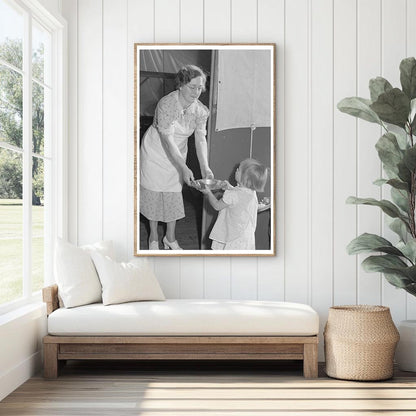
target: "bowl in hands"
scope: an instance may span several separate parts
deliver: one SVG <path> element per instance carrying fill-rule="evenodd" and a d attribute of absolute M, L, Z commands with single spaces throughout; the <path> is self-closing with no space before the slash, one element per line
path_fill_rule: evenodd
<path fill-rule="evenodd" d="M 211 191 L 216 190 L 225 189 L 226 185 L 226 181 L 215 179 L 199 179 L 192 182 L 192 186 L 196 189 L 200 190 L 205 189 L 210 189 Z"/>

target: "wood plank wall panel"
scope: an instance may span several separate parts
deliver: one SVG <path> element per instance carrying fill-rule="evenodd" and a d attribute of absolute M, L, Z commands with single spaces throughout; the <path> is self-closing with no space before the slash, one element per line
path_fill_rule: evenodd
<path fill-rule="evenodd" d="M 184 43 L 204 43 L 204 0 L 180 0 L 180 41 Z"/>
<path fill-rule="evenodd" d="M 310 128 L 311 132 L 310 141 L 310 191 L 311 198 L 310 215 L 310 249 L 311 266 L 310 301 L 315 310 L 324 317 L 332 303 L 332 285 L 333 263 L 332 253 L 333 241 L 333 144 L 333 115 L 334 111 L 333 92 L 333 11 L 332 0 L 313 0 L 314 7 L 310 9 L 309 25 L 310 55 L 311 60 L 309 77 L 311 86 L 310 97 Z M 325 320 L 321 320 L 321 334 L 325 324 Z"/>
<path fill-rule="evenodd" d="M 151 260 L 167 297 L 183 297 L 273 299 L 311 303 L 318 311 L 324 324 L 328 307 L 333 304 L 360 303 L 381 303 L 390 306 L 395 320 L 416 317 L 416 300 L 395 289 L 376 274 L 370 275 L 361 271 L 358 258 L 347 255 L 345 248 L 349 241 L 361 232 L 381 232 L 390 235 L 379 212 L 371 207 L 357 207 L 344 204 L 348 195 L 380 196 L 380 190 L 371 184 L 382 172 L 373 146 L 380 132 L 378 127 L 355 119 L 338 111 L 335 106 L 343 97 L 358 95 L 368 97 L 368 79 L 381 74 L 399 86 L 399 62 L 403 57 L 416 55 L 416 30 L 411 17 L 416 14 L 416 3 L 412 0 L 369 0 L 365 2 L 341 0 L 124 0 L 120 3 L 107 0 L 62 1 L 62 12 L 69 22 L 70 96 L 69 164 L 70 168 L 69 201 L 70 240 L 81 244 L 108 237 L 114 240 L 120 260 L 130 259 L 133 251 L 133 42 L 201 42 L 214 43 L 245 42 L 272 42 L 277 44 L 276 182 L 277 196 L 277 258 L 156 258 Z"/>
<path fill-rule="evenodd" d="M 382 38 L 382 75 L 389 80 L 392 85 L 400 87 L 400 77 L 399 66 L 400 62 L 406 55 L 406 42 L 407 38 L 406 27 L 406 0 L 382 0 L 382 14 L 381 18 Z M 397 321 L 406 318 L 406 292 L 398 290 L 383 279 L 382 286 L 382 303 L 391 307 L 393 318 Z M 385 226 L 385 234 L 387 238 L 394 237 L 394 234 Z M 389 198 L 391 192 L 387 191 L 384 197 Z"/>
<path fill-rule="evenodd" d="M 128 171 L 126 181 L 130 193 L 134 193 L 134 43 L 150 43 L 154 42 L 154 4 L 153 0 L 142 0 L 139 2 L 135 0 L 128 0 L 127 8 L 128 12 L 128 57 L 127 80 L 128 84 L 126 113 L 128 130 L 127 134 L 128 140 L 127 146 L 128 160 Z M 131 196 L 128 200 L 127 220 L 128 224 L 128 231 L 126 237 L 128 241 L 128 249 L 125 255 L 125 259 L 131 258 L 134 251 L 134 240 L 133 236 L 134 224 L 134 200 Z M 150 259 L 150 263 L 154 270 L 155 266 L 153 259 Z M 147 19 L 142 19 L 144 15 Z"/>
<path fill-rule="evenodd" d="M 231 0 L 204 0 L 204 41 L 207 43 L 227 43 L 231 42 Z"/>
<path fill-rule="evenodd" d="M 411 56 L 416 57 L 416 26 L 414 23 L 414 16 L 416 16 L 416 2 L 413 0 L 407 0 L 406 8 L 407 10 L 406 15 L 406 23 L 407 37 L 406 44 L 407 48 L 406 53 L 406 58 Z M 406 315 L 407 319 L 416 319 L 416 297 L 409 294 L 407 297 L 407 311 Z"/>
<path fill-rule="evenodd" d="M 154 41 L 157 43 L 175 43 L 180 41 L 180 12 L 181 14 L 180 0 L 154 0 L 155 8 L 155 14 L 154 18 L 155 24 L 155 37 Z"/>
<path fill-rule="evenodd" d="M 345 249 L 346 245 L 356 236 L 356 207 L 349 205 L 345 205 L 345 201 L 348 196 L 356 194 L 356 128 L 357 123 L 354 118 L 334 110 L 334 168 L 333 179 L 334 197 L 333 201 L 334 211 L 333 223 L 334 231 L 333 259 L 334 263 L 333 286 L 334 284 L 333 298 L 334 304 L 355 304 L 357 300 L 357 287 L 356 280 L 357 276 L 356 257 L 348 256 Z M 356 82 L 357 59 L 356 58 L 357 14 L 356 1 L 334 0 L 334 106 L 344 97 L 357 95 Z"/>
<path fill-rule="evenodd" d="M 200 257 L 190 257 L 181 259 L 180 274 L 180 298 L 186 298 L 195 299 L 204 298 L 205 287 L 204 289 L 205 265 L 204 258 Z"/>
<path fill-rule="evenodd" d="M 257 259 L 253 257 L 244 257 L 240 258 L 234 258 L 231 262 L 231 299 L 258 299 L 258 290 L 257 279 L 258 275 L 257 266 Z"/>
<path fill-rule="evenodd" d="M 276 91 L 276 109 L 275 118 L 276 122 L 275 143 L 276 160 L 275 187 L 277 196 L 276 201 L 276 214 L 275 218 L 276 230 L 276 243 L 277 257 L 262 257 L 258 259 L 258 274 L 257 278 L 258 288 L 258 298 L 266 300 L 284 300 L 284 226 L 284 169 L 285 163 L 284 152 L 285 146 L 284 123 L 285 105 L 284 107 L 285 88 L 284 77 L 285 69 L 284 60 L 285 38 L 285 0 L 259 0 L 258 5 L 258 42 L 263 43 L 276 43 L 276 71 L 275 75 Z"/>
<path fill-rule="evenodd" d="M 181 13 L 180 0 L 155 0 L 154 19 L 155 43 L 178 43 L 180 40 L 180 19 Z M 181 291 L 181 262 L 180 258 L 156 258 L 154 261 L 155 271 L 160 282 L 161 286 L 167 297 L 174 298 L 179 298 Z"/>
<path fill-rule="evenodd" d="M 257 0 L 240 0 L 231 2 L 231 41 L 235 43 L 257 43 L 257 25 L 258 21 L 257 16 Z M 258 279 L 257 269 L 258 257 L 246 257 L 244 258 L 231 258 L 231 297 L 235 299 L 257 299 L 257 277 Z"/>
<path fill-rule="evenodd" d="M 193 43 L 198 42 L 202 43 L 204 38 L 204 0 L 181 0 L 180 5 L 180 41 L 186 43 Z M 180 275 L 180 298 L 204 298 L 204 263 L 203 258 L 197 257 L 185 257 L 180 259 L 181 268 Z"/>
<path fill-rule="evenodd" d="M 128 8 L 128 46 L 127 85 L 127 101 L 125 109 L 127 118 L 126 122 L 127 126 L 127 158 L 128 162 L 126 182 L 128 191 L 128 200 L 127 219 L 128 229 L 126 233 L 127 245 L 127 250 L 123 258 L 128 259 L 132 257 L 134 250 L 134 198 L 132 197 L 134 190 L 134 43 L 150 43 L 154 42 L 154 4 L 153 0 L 128 0 L 127 10 Z M 142 16 L 146 16 L 145 20 Z M 154 265 L 153 261 L 150 262 Z"/>
<path fill-rule="evenodd" d="M 258 28 L 258 17 L 257 0 L 231 0 L 231 42 L 238 43 L 238 42 L 245 43 L 253 43 L 257 42 Z"/>
<path fill-rule="evenodd" d="M 231 299 L 231 262 L 230 258 L 224 257 L 206 257 L 204 261 L 205 264 L 204 273 L 205 278 L 204 283 L 204 290 L 205 298 L 212 299 Z"/>
<path fill-rule="evenodd" d="M 78 122 L 78 95 L 69 93 L 74 90 L 69 88 L 68 105 L 68 143 L 67 147 L 68 151 L 67 159 L 68 173 L 68 195 L 67 199 L 68 203 L 68 237 L 69 241 L 76 244 L 78 240 L 77 232 L 78 228 L 78 191 L 77 187 L 78 169 Z M 78 13 L 78 8 L 77 3 L 72 0 L 62 0 L 62 14 L 66 17 L 68 26 L 68 81 L 70 86 L 77 86 L 78 82 Z"/>
<path fill-rule="evenodd" d="M 102 2 L 95 0 L 78 1 L 78 94 L 78 154 L 78 176 L 77 180 L 78 200 L 78 211 L 77 235 L 79 244 L 90 243 L 102 239 L 103 235 L 102 221 L 103 203 L 102 193 L 103 187 L 102 162 L 103 142 L 102 97 L 103 93 L 102 84 Z"/>
<path fill-rule="evenodd" d="M 357 3 L 357 96 L 369 98 L 370 94 L 368 85 L 369 79 L 376 77 L 381 73 L 381 0 L 371 0 Z M 381 195 L 381 188 L 374 185 L 373 181 L 381 176 L 381 164 L 374 146 L 383 133 L 378 125 L 359 120 L 357 126 L 357 192 L 358 196 L 380 199 Z M 358 259 L 357 302 L 363 304 L 381 304 L 381 277 L 379 273 L 367 273 L 361 268 L 361 263 L 368 255 L 359 255 Z M 359 235 L 365 232 L 377 234 L 381 232 L 381 211 L 375 207 L 359 206 L 357 210 L 357 234 Z"/>
<path fill-rule="evenodd" d="M 118 258 L 122 257 L 128 250 L 126 235 L 128 231 L 126 211 L 128 211 L 128 196 L 131 196 L 126 179 L 128 173 L 127 132 L 127 79 L 119 74 L 127 74 L 128 55 L 127 31 L 128 27 L 127 20 L 128 13 L 127 6 L 127 0 L 121 0 L 116 3 L 111 0 L 103 0 L 103 175 L 103 238 L 116 240 L 120 242 L 113 247 Z"/>
<path fill-rule="evenodd" d="M 310 264 L 310 195 L 309 188 L 310 176 L 309 162 L 310 140 L 310 83 L 308 77 L 310 61 L 308 33 L 309 27 L 309 0 L 295 0 L 286 3 L 285 16 L 285 134 L 285 300 L 300 302 L 309 302 Z M 295 184 L 292 178 L 297 178 Z"/>
<path fill-rule="evenodd" d="M 204 1 L 204 41 L 207 43 L 229 43 L 231 40 L 231 0 L 214 0 Z M 231 298 L 231 258 L 227 257 L 206 257 L 204 261 L 205 267 L 204 293 L 206 298 L 218 298 L 227 299 Z"/>

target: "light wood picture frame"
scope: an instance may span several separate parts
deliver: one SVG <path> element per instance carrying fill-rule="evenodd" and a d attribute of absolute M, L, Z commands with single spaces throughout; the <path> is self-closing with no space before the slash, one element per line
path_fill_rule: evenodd
<path fill-rule="evenodd" d="M 153 44 L 135 43 L 134 51 L 134 256 L 276 256 L 276 237 L 275 214 L 276 198 L 275 163 L 276 159 L 275 126 L 276 44 Z M 201 192 L 202 188 L 211 188 L 211 195 Z M 181 212 L 179 200 L 183 200 L 184 216 Z M 206 142 L 206 158 L 204 154 L 204 134 Z M 213 180 L 210 175 L 206 167 L 212 171 Z"/>

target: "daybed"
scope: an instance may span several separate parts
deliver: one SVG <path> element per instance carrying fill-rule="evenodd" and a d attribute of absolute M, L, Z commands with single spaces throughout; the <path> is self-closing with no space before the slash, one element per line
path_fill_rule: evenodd
<path fill-rule="evenodd" d="M 136 360 L 157 359 L 205 359 L 228 360 L 236 359 L 259 360 L 303 360 L 303 370 L 305 378 L 316 378 L 318 373 L 317 352 L 319 321 L 317 313 L 307 305 L 285 302 L 262 301 L 212 300 L 176 300 L 133 302 L 109 305 L 96 303 L 70 308 L 59 307 L 58 294 L 58 287 L 54 285 L 43 289 L 43 299 L 47 303 L 48 321 L 48 335 L 44 337 L 44 378 L 57 378 L 59 366 L 69 359 L 132 359 Z"/>

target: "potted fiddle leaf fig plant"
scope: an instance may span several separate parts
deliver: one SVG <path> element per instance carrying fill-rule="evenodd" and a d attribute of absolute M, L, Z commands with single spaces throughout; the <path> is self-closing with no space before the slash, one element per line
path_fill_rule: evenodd
<path fill-rule="evenodd" d="M 411 57 L 402 60 L 400 64 L 400 78 L 401 88 L 394 88 L 385 78 L 377 77 L 369 81 L 370 99 L 355 97 L 349 97 L 340 101 L 337 106 L 340 111 L 373 123 L 379 124 L 382 128 L 382 134 L 375 146 L 382 164 L 385 176 L 373 183 L 378 186 L 390 186 L 391 200 L 383 199 L 365 198 L 350 196 L 346 203 L 367 205 L 379 207 L 389 218 L 389 227 L 398 237 L 394 244 L 385 238 L 376 234 L 364 233 L 357 237 L 347 245 L 348 254 L 373 253 L 363 260 L 362 267 L 366 272 L 381 272 L 390 284 L 416 296 L 416 226 L 415 215 L 416 193 L 416 59 Z M 416 371 L 416 339 L 409 344 L 404 362 L 398 365 L 405 370 Z M 416 334 L 416 325 L 412 330 L 407 332 Z M 400 342 L 398 352 L 403 346 L 403 342 Z M 413 363 L 407 362 L 413 357 Z"/>

